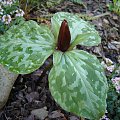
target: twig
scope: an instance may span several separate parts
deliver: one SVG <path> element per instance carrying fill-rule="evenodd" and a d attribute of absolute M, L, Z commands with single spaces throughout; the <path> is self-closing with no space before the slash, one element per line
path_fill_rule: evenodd
<path fill-rule="evenodd" d="M 91 20 L 94 20 L 104 16 L 110 15 L 110 13 L 108 12 L 104 13 L 99 15 L 93 16 Z"/>
<path fill-rule="evenodd" d="M 77 12 L 76 16 L 77 15 L 81 18 L 82 18 L 86 20 L 92 20 L 99 19 L 101 17 L 108 15 L 109 15 L 111 14 L 107 12 L 99 15 L 94 16 L 90 16 L 87 14 L 78 14 Z"/>
<path fill-rule="evenodd" d="M 99 19 L 101 17 L 106 16 L 111 14 L 108 12 L 107 12 L 99 15 L 94 16 L 90 16 L 87 14 L 77 14 L 79 13 L 75 14 L 82 18 L 88 20 L 92 20 Z M 45 18 L 49 19 L 55 14 L 49 14 L 47 15 L 41 15 L 40 17 L 34 18 L 30 18 L 33 19 L 38 19 L 36 20 L 47 19 Z"/>

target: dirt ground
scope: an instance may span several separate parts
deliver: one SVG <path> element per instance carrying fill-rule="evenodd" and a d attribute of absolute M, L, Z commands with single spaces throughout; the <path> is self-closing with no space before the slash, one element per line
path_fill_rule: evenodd
<path fill-rule="evenodd" d="M 48 58 L 43 66 L 34 72 L 30 74 L 26 75 L 19 75 L 14 85 L 10 95 L 7 103 L 0 113 L 0 120 L 38 120 L 34 115 L 34 111 L 36 115 L 37 114 L 41 115 L 40 120 L 44 119 L 47 120 L 80 120 L 80 118 L 72 114 L 67 112 L 60 108 L 60 106 L 56 103 L 52 97 L 48 87 L 48 76 L 49 70 L 46 70 L 46 66 L 51 62 L 52 55 L 50 58 Z M 100 60 L 103 56 L 104 57 L 110 58 L 113 62 L 118 63 L 119 56 L 120 52 L 120 46 L 117 45 L 116 42 L 120 42 L 120 16 L 117 15 L 109 11 L 107 5 L 109 1 L 110 0 L 83 0 L 85 6 L 66 1 L 54 7 L 50 8 L 42 8 L 38 10 L 33 12 L 34 14 L 38 16 L 51 13 L 55 13 L 59 11 L 63 11 L 82 14 L 82 13 L 90 15 L 88 16 L 93 16 L 100 15 L 106 12 L 109 12 L 109 15 L 104 16 L 94 20 L 89 21 L 94 24 L 100 35 L 102 39 L 102 44 L 96 47 L 86 47 L 78 46 L 77 45 L 78 49 L 83 49 L 89 52 L 95 54 Z M 38 112 L 34 110 L 39 109 Z M 107 72 L 106 75 L 108 74 Z"/>

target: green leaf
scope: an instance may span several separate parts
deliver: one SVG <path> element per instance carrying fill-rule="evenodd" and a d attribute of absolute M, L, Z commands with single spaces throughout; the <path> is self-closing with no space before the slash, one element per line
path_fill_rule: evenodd
<path fill-rule="evenodd" d="M 53 36 L 54 34 L 56 45 L 58 41 L 58 37 L 60 26 L 60 25 L 56 19 L 52 18 L 51 19 L 52 28 L 51 28 L 52 30 Z"/>
<path fill-rule="evenodd" d="M 104 74 L 103 67 L 102 69 L 101 65 L 96 57 L 84 51 L 80 50 L 74 50 L 63 53 L 59 51 L 54 52 L 53 57 L 54 57 L 54 61 L 52 70 L 50 71 L 49 78 L 49 86 L 51 93 L 55 100 L 61 107 L 67 111 L 89 119 L 99 120 L 99 118 L 103 116 L 105 112 L 106 108 L 106 96 L 108 87 L 106 78 Z"/>
<path fill-rule="evenodd" d="M 55 37 L 55 38 L 57 42 L 57 39 L 60 27 L 61 24 L 64 19 L 67 20 L 70 30 L 71 36 L 71 42 L 75 42 L 73 43 L 71 43 L 75 45 L 79 44 L 87 46 L 91 46 L 98 45 L 101 41 L 101 39 L 98 33 L 92 25 L 91 25 L 87 22 L 81 19 L 76 15 L 70 13 L 64 12 L 59 12 L 55 14 L 54 14 L 52 18 L 51 17 L 52 27 L 53 33 Z"/>
<path fill-rule="evenodd" d="M 4 65 L 11 71 L 21 74 L 26 74 L 32 72 L 40 67 L 44 62 L 53 52 L 55 48 L 54 37 L 48 28 L 44 26 L 39 26 L 36 22 L 32 21 L 28 21 L 26 22 L 22 22 L 18 25 L 15 25 L 10 28 L 6 33 L 5 35 L 0 36 L 0 63 Z"/>

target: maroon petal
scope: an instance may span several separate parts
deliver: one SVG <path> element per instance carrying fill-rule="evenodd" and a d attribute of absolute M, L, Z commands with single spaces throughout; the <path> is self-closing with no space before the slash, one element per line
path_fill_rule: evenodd
<path fill-rule="evenodd" d="M 69 49 L 71 37 L 69 29 L 68 24 L 66 20 L 64 20 L 61 25 L 58 37 L 58 40 L 57 49 L 63 52 L 67 51 L 68 47 Z"/>

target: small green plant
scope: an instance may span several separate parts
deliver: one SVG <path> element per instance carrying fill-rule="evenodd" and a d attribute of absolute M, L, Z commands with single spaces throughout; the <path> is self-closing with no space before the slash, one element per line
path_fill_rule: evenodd
<path fill-rule="evenodd" d="M 2 34 L 7 30 L 14 24 L 18 22 L 16 21 L 20 21 L 18 20 L 22 18 L 21 17 L 24 15 L 24 11 L 19 8 L 19 1 L 17 0 L 13 1 L 15 0 L 3 0 L 5 1 L 0 1 L 0 34 Z"/>
<path fill-rule="evenodd" d="M 113 3 L 109 4 L 109 8 L 110 10 L 115 12 L 116 13 L 120 15 L 120 0 L 113 0 Z"/>
<path fill-rule="evenodd" d="M 120 118 L 120 77 L 116 77 L 114 78 L 111 80 L 112 79 L 108 79 L 109 88 L 108 93 L 107 104 L 108 116 L 110 119 L 111 120 L 119 120 Z"/>
<path fill-rule="evenodd" d="M 41 4 L 42 0 L 19 0 L 20 2 L 19 3 L 22 9 L 24 10 L 25 14 L 26 15 L 31 12 L 34 8 L 36 8 Z"/>
<path fill-rule="evenodd" d="M 102 41 L 98 33 L 94 28 L 94 27 L 87 22 L 81 19 L 76 15 L 64 12 L 60 12 L 53 15 L 51 19 L 51 31 L 47 26 L 39 25 L 35 22 L 30 20 L 31 21 L 22 21 L 19 25 L 15 25 L 10 28 L 4 35 L 0 36 L 0 63 L 7 67 L 11 71 L 21 74 L 27 74 L 32 72 L 40 67 L 45 61 L 49 56 L 53 54 L 53 66 L 49 74 L 49 88 L 54 99 L 61 107 L 67 111 L 74 113 L 79 116 L 85 117 L 85 118 L 97 120 L 105 114 L 106 108 L 106 103 L 107 89 L 108 89 L 106 77 L 105 77 L 103 68 L 96 57 L 82 50 L 77 50 L 75 46 L 79 44 L 86 46 L 92 46 L 97 45 Z"/>

